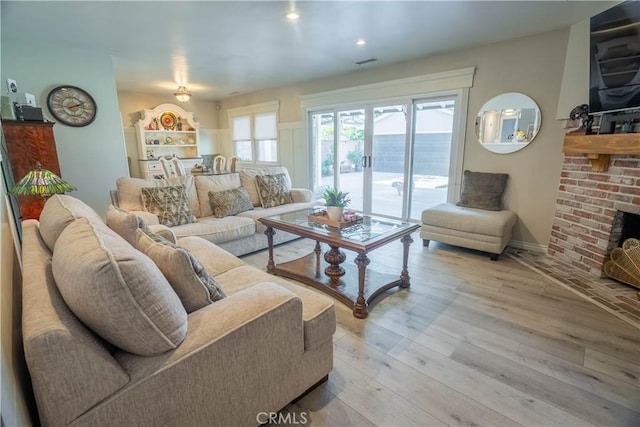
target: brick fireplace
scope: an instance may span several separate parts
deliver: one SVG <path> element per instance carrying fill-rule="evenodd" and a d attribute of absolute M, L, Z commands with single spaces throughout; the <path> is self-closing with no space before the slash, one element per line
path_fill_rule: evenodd
<path fill-rule="evenodd" d="M 622 219 L 625 214 L 640 215 L 640 154 L 611 154 L 608 159 L 609 167 L 598 168 L 587 154 L 572 153 L 565 149 L 565 155 L 562 169 L 555 214 L 548 250 L 549 254 L 579 269 L 594 275 L 603 276 L 603 264 L 609 257 L 611 250 L 617 246 L 622 232 Z M 640 153 L 639 141 L 636 150 Z"/>

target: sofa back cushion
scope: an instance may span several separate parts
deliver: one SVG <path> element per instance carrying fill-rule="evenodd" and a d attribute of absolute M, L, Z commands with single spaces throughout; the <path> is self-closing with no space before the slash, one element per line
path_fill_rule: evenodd
<path fill-rule="evenodd" d="M 178 296 L 187 312 L 190 313 L 221 299 L 226 296 L 215 280 L 205 269 L 198 259 L 187 249 L 182 248 L 154 233 L 142 229 L 135 232 L 138 240 L 137 246 L 144 254 L 150 257 L 163 273 Z"/>
<path fill-rule="evenodd" d="M 195 184 L 201 217 L 213 216 L 213 213 L 209 199 L 209 192 L 218 192 L 232 189 L 240 186 L 240 176 L 236 173 L 229 174 L 208 176 L 195 176 Z"/>
<path fill-rule="evenodd" d="M 240 173 L 240 180 L 242 185 L 246 188 L 249 193 L 251 201 L 255 207 L 261 206 L 261 203 L 259 194 L 259 190 L 256 183 L 256 176 L 261 175 L 270 175 L 285 174 L 284 179 L 288 188 L 292 188 L 291 180 L 287 168 L 278 166 L 279 167 L 272 167 L 252 169 L 243 169 Z"/>
<path fill-rule="evenodd" d="M 53 195 L 46 202 L 39 219 L 40 225 L 40 233 L 48 248 L 53 252 L 55 244 L 60 235 L 69 224 L 79 218 L 87 218 L 90 222 L 99 223 L 103 223 L 102 219 L 92 208 L 82 201 L 71 196 L 65 195 Z"/>
<path fill-rule="evenodd" d="M 58 290 L 51 271 L 51 253 L 41 237 L 37 220 L 27 220 L 22 223 L 23 277 L 21 292 L 22 306 L 22 335 L 25 357 L 37 402 L 41 425 L 67 425 L 87 410 L 110 396 L 129 382 L 129 377 L 110 353 L 110 345 L 99 338 L 69 310 Z"/>
<path fill-rule="evenodd" d="M 175 292 L 153 261 L 130 245 L 122 238 L 103 224 L 94 224 L 85 219 L 79 219 L 68 225 L 58 239 L 52 262 L 52 271 L 59 290 L 67 305 L 82 322 L 105 340 L 126 351 L 143 356 L 156 355 L 175 348 L 184 340 L 187 332 L 187 314 Z"/>
<path fill-rule="evenodd" d="M 116 181 L 117 191 L 118 207 L 125 210 L 134 211 L 139 211 L 144 210 L 144 202 L 142 194 L 142 188 L 184 185 L 190 210 L 197 217 L 201 217 L 200 208 L 196 191 L 194 175 L 185 175 L 163 179 L 145 179 L 122 177 Z"/>

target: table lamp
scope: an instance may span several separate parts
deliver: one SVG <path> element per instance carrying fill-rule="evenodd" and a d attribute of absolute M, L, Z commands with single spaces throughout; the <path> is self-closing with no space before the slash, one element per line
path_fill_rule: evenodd
<path fill-rule="evenodd" d="M 76 190 L 76 188 L 49 170 L 42 168 L 40 162 L 37 161 L 36 168 L 28 173 L 12 188 L 10 192 L 15 195 L 24 196 L 34 195 L 46 198 L 55 194 L 63 194 L 67 192 Z"/>

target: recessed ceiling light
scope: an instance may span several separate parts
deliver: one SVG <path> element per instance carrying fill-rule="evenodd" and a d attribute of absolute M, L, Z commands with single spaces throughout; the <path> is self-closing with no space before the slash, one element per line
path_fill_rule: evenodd
<path fill-rule="evenodd" d="M 366 40 L 362 39 L 358 39 L 356 42 L 356 45 L 361 46 L 365 45 L 366 44 Z"/>
<path fill-rule="evenodd" d="M 286 18 L 289 20 L 294 21 L 299 19 L 300 18 L 300 14 L 298 12 L 294 11 L 290 11 L 286 14 Z"/>

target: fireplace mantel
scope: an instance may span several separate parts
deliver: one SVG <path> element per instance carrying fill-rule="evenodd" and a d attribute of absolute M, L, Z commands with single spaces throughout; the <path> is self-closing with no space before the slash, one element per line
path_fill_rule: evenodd
<path fill-rule="evenodd" d="M 617 154 L 640 155 L 640 133 L 595 134 L 589 135 L 582 132 L 572 132 L 565 135 L 564 140 L 563 153 L 574 154 L 587 154 L 592 166 L 592 170 L 601 172 L 608 169 L 611 154 Z"/>

